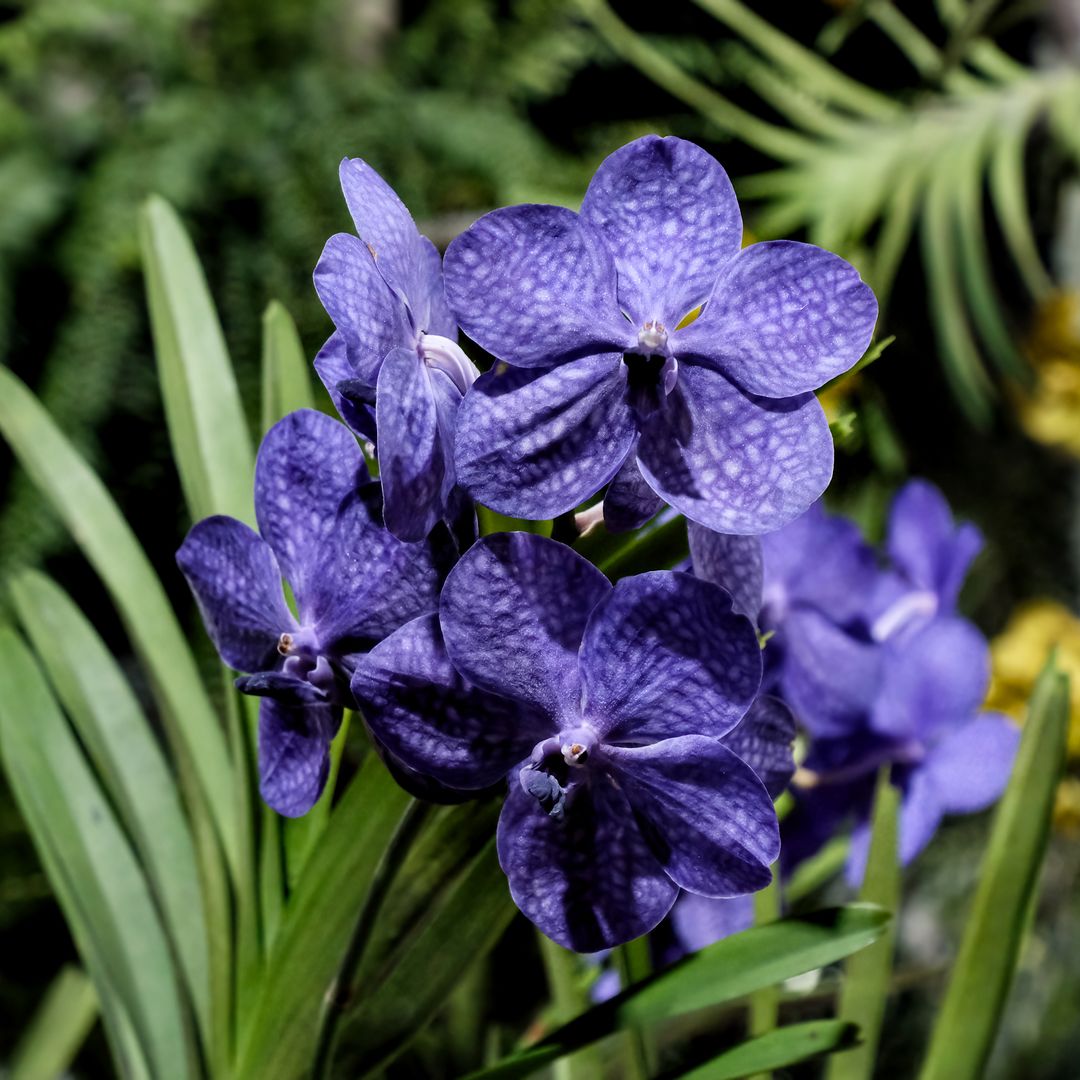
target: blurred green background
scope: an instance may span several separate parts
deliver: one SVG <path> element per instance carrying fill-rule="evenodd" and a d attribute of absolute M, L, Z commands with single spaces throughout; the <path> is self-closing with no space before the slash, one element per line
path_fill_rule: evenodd
<path fill-rule="evenodd" d="M 1054 602 L 1049 621 L 1016 623 L 996 655 L 998 704 L 1017 708 L 1044 641 L 1080 641 L 1075 613 L 1080 559 L 1080 3 L 975 0 L 607 3 L 590 0 L 399 0 L 10 0 L 0 4 L 0 358 L 29 383 L 112 489 L 182 611 L 191 606 L 171 559 L 187 525 L 161 413 L 139 266 L 136 208 L 151 191 L 167 196 L 185 219 L 207 272 L 254 425 L 262 309 L 276 297 L 292 312 L 310 357 L 332 329 L 311 288 L 311 272 L 328 235 L 351 227 L 336 182 L 340 157 L 363 156 L 387 178 L 440 247 L 486 209 L 523 200 L 577 204 L 598 161 L 622 143 L 649 130 L 686 136 L 709 148 L 733 175 L 752 235 L 806 237 L 854 259 L 885 301 L 878 337 L 896 336 L 878 361 L 827 396 L 841 446 L 831 499 L 877 534 L 889 495 L 908 474 L 928 475 L 989 537 L 965 604 L 987 634 L 998 635 L 1024 602 Z M 1074 1077 L 1080 1054 L 1080 780 L 1064 788 L 1037 918 L 995 1061 L 996 1076 Z M 913 1072 L 975 874 L 985 820 L 954 823 L 910 872 L 899 963 L 908 978 L 885 1030 L 883 1076 Z M 9 1054 L 52 977 L 76 953 L 6 790 L 0 786 L 0 1063 Z M 0 581 L 14 566 L 47 565 L 123 656 L 125 639 L 107 600 L 30 484 L 0 446 Z M 110 1075 L 103 1041 L 93 1035 L 76 1064 L 80 1075 Z M 398 1075 L 430 1075 L 421 1043 Z M 512 1027 L 524 997 L 494 1019 Z"/>

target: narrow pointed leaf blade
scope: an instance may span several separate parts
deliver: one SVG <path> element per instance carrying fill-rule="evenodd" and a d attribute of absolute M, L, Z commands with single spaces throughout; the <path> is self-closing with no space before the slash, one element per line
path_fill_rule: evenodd
<path fill-rule="evenodd" d="M 272 301 L 265 310 L 262 321 L 262 429 L 264 433 L 275 423 L 291 411 L 315 407 L 309 363 L 304 353 L 295 324 L 286 308 L 279 301 Z"/>
<path fill-rule="evenodd" d="M 1056 788 L 1064 769 L 1069 719 L 1069 682 L 1050 659 L 1036 684 L 1009 785 L 996 811 L 988 845 L 979 876 L 979 882 L 958 955 L 920 1076 L 922 1080 L 969 1080 L 983 1076 L 1016 965 L 1050 829 Z"/>
<path fill-rule="evenodd" d="M 249 433 L 221 328 L 199 261 L 190 240 L 174 210 L 166 201 L 154 195 L 142 206 L 140 236 L 147 295 L 159 375 L 171 443 L 189 510 L 194 521 L 218 512 L 252 523 L 254 519 L 252 493 L 253 455 Z"/>
<path fill-rule="evenodd" d="M 64 966 L 52 981 L 29 1026 L 20 1038 L 9 1065 L 9 1080 L 51 1080 L 66 1073 L 98 1016 L 98 998 L 92 982 L 83 971 L 74 966 Z"/>

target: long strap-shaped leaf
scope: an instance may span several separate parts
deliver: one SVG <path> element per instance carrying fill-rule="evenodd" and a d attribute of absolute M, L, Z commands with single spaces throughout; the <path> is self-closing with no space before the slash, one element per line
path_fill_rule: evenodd
<path fill-rule="evenodd" d="M 83 971 L 74 966 L 64 966 L 52 981 L 29 1026 L 21 1036 L 10 1063 L 9 1080 L 48 1080 L 66 1073 L 98 1016 L 98 998 L 92 982 Z"/>
<path fill-rule="evenodd" d="M 171 205 L 155 195 L 146 202 L 141 213 L 140 233 L 147 292 L 159 377 L 173 452 L 191 516 L 196 520 L 217 513 L 228 514 L 246 521 L 253 522 L 252 487 L 253 454 L 248 429 L 220 324 L 193 246 Z"/>
<path fill-rule="evenodd" d="M 972 1080 L 983 1075 L 1018 958 L 1028 912 L 1048 838 L 1056 787 L 1064 768 L 1069 718 L 1069 682 L 1050 660 L 1036 685 L 1010 782 L 997 810 L 972 909 L 953 973 L 933 1033 L 920 1080 Z"/>
<path fill-rule="evenodd" d="M 701 1008 L 722 1003 L 835 961 L 872 943 L 886 930 L 892 917 L 886 911 L 870 905 L 856 904 L 842 908 L 825 910 L 801 917 L 792 917 L 728 937 L 692 955 L 672 967 L 626 990 L 549 1035 L 536 1045 L 492 1067 L 472 1074 L 470 1080 L 499 1080 L 527 1076 L 540 1067 L 629 1025 L 654 1023 Z"/>
<path fill-rule="evenodd" d="M 194 1051 L 189 1039 L 178 975 L 145 878 L 112 811 L 28 648 L 10 628 L 0 628 L 0 739 L 13 790 L 37 845 L 47 847 L 69 874 L 80 901 L 80 917 L 94 937 L 110 983 L 116 988 L 155 1076 L 179 1077 L 194 1075 Z M 59 898 L 71 893 L 63 886 Z"/>
<path fill-rule="evenodd" d="M 169 746 L 176 760 L 185 800 L 202 799 L 208 807 L 229 864 L 235 873 L 238 863 L 233 801 L 233 772 L 222 730 L 199 677 L 195 662 L 162 586 L 139 543 L 100 479 L 78 454 L 26 386 L 8 369 L 0 366 L 0 430 L 37 487 L 45 495 L 107 587 L 147 673 L 160 709 Z"/>
<path fill-rule="evenodd" d="M 210 1011 L 207 937 L 194 845 L 173 778 L 147 720 L 123 674 L 88 620 L 61 588 L 44 575 L 33 571 L 17 576 L 10 588 L 16 611 L 42 661 L 59 698 L 95 766 L 142 863 L 156 895 L 204 1037 L 209 1033 Z"/>
<path fill-rule="evenodd" d="M 267 306 L 262 319 L 262 429 L 263 433 L 290 411 L 315 407 L 309 364 L 304 352 L 294 323 L 287 309 L 276 299 Z"/>

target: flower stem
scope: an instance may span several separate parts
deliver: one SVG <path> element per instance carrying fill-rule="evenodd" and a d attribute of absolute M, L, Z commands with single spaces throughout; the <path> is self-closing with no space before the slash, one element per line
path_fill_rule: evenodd
<path fill-rule="evenodd" d="M 628 1061 L 627 1076 L 632 1080 L 648 1080 L 657 1070 L 657 1055 L 651 1036 L 642 1026 L 634 1025 L 627 1030 L 628 1044 Z M 648 936 L 643 936 L 615 949 L 614 953 L 618 967 L 623 989 L 648 976 L 652 970 Z"/>
<path fill-rule="evenodd" d="M 556 1025 L 562 1025 L 584 1011 L 589 1003 L 580 988 L 575 969 L 576 959 L 573 954 L 537 931 L 537 938 L 552 1005 L 551 1016 Z M 578 1054 L 561 1058 L 555 1063 L 554 1072 L 556 1080 L 583 1080 L 592 1075 L 591 1068 Z"/>
<path fill-rule="evenodd" d="M 313 1080 L 322 1080 L 329 1075 L 341 1023 L 348 1005 L 355 999 L 361 964 L 381 907 L 392 884 L 427 816 L 429 805 L 414 799 L 407 808 L 391 837 L 376 869 L 364 904 L 360 912 L 336 978 L 328 990 L 321 1014 L 312 1070 Z"/>

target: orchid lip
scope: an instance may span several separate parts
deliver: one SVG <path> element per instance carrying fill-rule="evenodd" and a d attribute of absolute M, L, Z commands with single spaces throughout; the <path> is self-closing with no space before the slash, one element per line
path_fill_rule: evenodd
<path fill-rule="evenodd" d="M 462 394 L 466 393 L 479 375 L 479 371 L 455 342 L 439 335 L 421 333 L 418 347 L 421 356 L 427 365 L 446 374 Z"/>
<path fill-rule="evenodd" d="M 871 635 L 876 642 L 886 641 L 914 619 L 931 618 L 937 614 L 939 604 L 937 595 L 929 590 L 914 590 L 904 595 L 883 612 L 874 622 L 871 628 Z"/>

